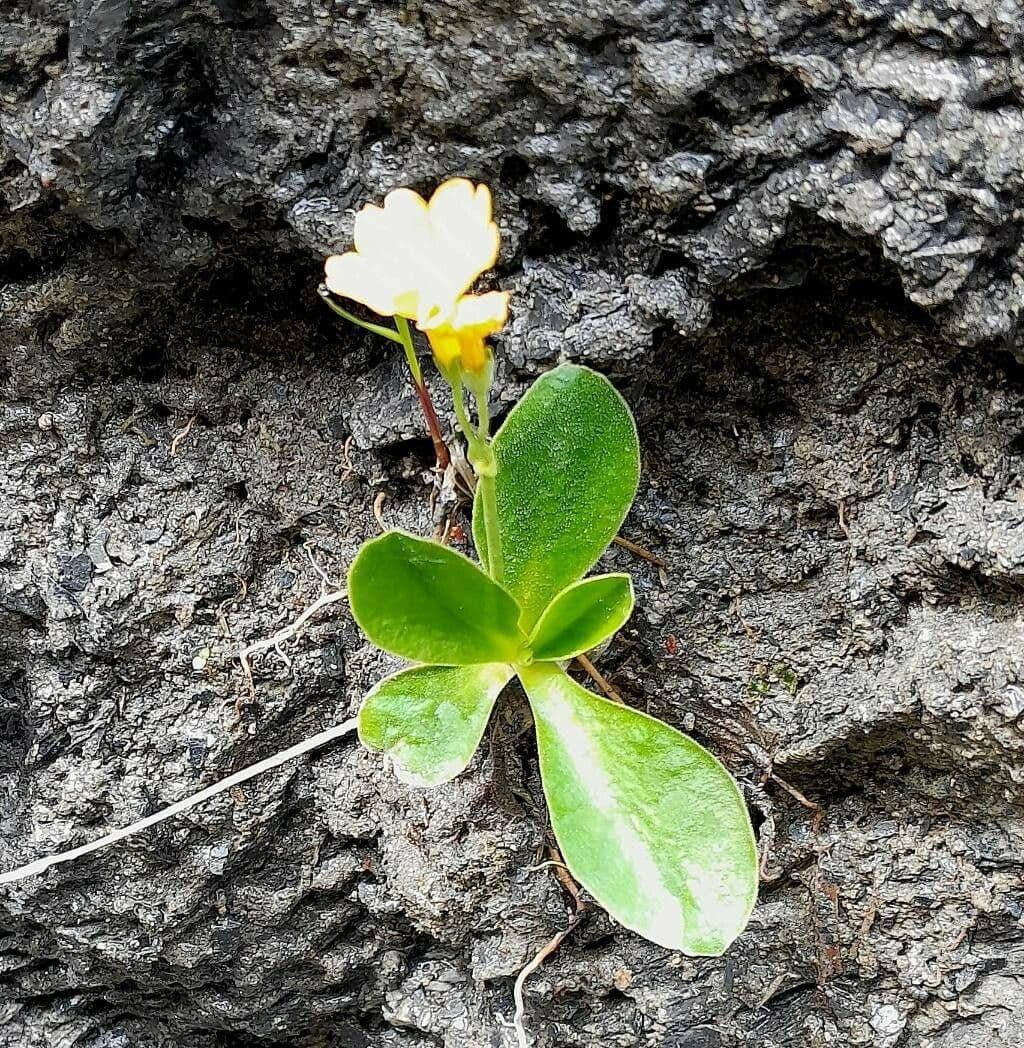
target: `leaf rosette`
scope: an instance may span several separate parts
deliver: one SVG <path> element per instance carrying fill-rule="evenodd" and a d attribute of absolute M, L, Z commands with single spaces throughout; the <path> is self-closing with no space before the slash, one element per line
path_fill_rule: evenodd
<path fill-rule="evenodd" d="M 651 716 L 595 695 L 569 678 L 560 664 L 605 642 L 626 623 L 634 607 L 633 585 L 626 574 L 587 575 L 618 532 L 635 496 L 640 469 L 638 437 L 629 407 L 607 379 L 588 368 L 565 364 L 539 378 L 509 415 L 494 439 L 496 520 L 503 554 L 502 584 L 489 577 L 487 531 L 478 491 L 472 528 L 483 568 L 454 550 L 398 531 L 366 543 L 351 568 L 349 586 L 353 614 L 368 638 L 381 648 L 419 664 L 385 679 L 366 696 L 359 714 L 359 735 L 366 747 L 388 754 L 399 777 L 414 786 L 434 786 L 459 775 L 473 758 L 499 694 L 517 676 L 533 711 L 542 780 L 556 839 L 571 873 L 618 922 L 659 944 L 694 955 L 720 955 L 745 927 L 757 892 L 757 857 L 753 832 L 740 789 L 720 762 L 695 741 Z"/>

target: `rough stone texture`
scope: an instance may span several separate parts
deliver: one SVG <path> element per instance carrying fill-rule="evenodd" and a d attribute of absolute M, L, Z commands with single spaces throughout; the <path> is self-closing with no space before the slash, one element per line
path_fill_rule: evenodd
<path fill-rule="evenodd" d="M 283 0 L 22 0 L 0 13 L 0 379 L 0 863 L 6 867 L 102 834 L 348 715 L 388 665 L 364 643 L 340 603 L 287 649 L 292 665 L 262 655 L 251 700 L 235 652 L 289 621 L 320 592 L 314 561 L 336 579 L 375 524 L 371 505 L 382 492 L 387 523 L 429 531 L 429 443 L 389 349 L 335 323 L 314 296 L 322 253 L 347 241 L 353 207 L 395 186 L 465 173 L 493 184 L 506 240 L 499 281 L 514 292 L 515 317 L 501 343 L 500 401 L 561 356 L 589 362 L 615 375 L 639 416 L 646 474 L 625 533 L 667 559 L 667 574 L 616 549 L 606 560 L 637 578 L 638 613 L 601 662 L 629 700 L 690 731 L 730 762 L 759 815 L 765 888 L 751 928 L 723 959 L 693 961 L 651 946 L 593 913 L 527 986 L 529 1028 L 541 1046 L 984 1048 L 1024 1043 L 1024 732 L 1024 374 L 1013 356 L 1023 280 L 1024 126 L 1020 3 L 985 0 L 682 4 L 661 0 L 505 4 Z M 282 769 L 119 849 L 4 890 L 0 900 L 0 1044 L 4 1048 L 507 1047 L 515 972 L 568 920 L 568 901 L 550 870 L 531 870 L 547 832 L 526 708 L 511 698 L 469 774 L 433 792 L 408 790 L 352 742 Z"/>

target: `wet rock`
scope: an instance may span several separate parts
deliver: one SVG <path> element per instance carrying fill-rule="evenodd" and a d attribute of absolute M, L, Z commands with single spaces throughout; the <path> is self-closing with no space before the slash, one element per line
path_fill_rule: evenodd
<path fill-rule="evenodd" d="M 645 476 L 625 533 L 665 559 L 664 572 L 616 547 L 603 562 L 636 578 L 638 612 L 600 660 L 626 699 L 697 735 L 735 770 L 759 819 L 765 886 L 750 929 L 724 958 L 690 960 L 645 943 L 594 911 L 526 985 L 527 1025 L 538 1045 L 984 1046 L 1014 1039 L 1024 1007 L 1021 921 L 1022 479 L 1024 412 L 1017 323 L 1024 293 L 1021 14 L 1018 3 L 680 4 L 394 4 L 93 2 L 26 5 L 0 15 L 0 383 L 0 866 L 93 839 L 352 714 L 365 690 L 396 665 L 367 645 L 339 602 L 281 647 L 255 657 L 251 692 L 237 651 L 295 620 L 376 531 L 375 499 L 389 524 L 430 532 L 430 446 L 400 357 L 326 311 L 315 294 L 323 254 L 348 244 L 355 207 L 396 187 L 463 173 L 492 183 L 504 237 L 496 283 L 513 291 L 513 319 L 499 340 L 499 412 L 535 374 L 565 358 L 611 373 L 637 411 Z M 467 775 L 433 792 L 408 789 L 352 741 L 271 773 L 119 848 L 2 891 L 2 1048 L 232 1048 L 241 1045 L 510 1046 L 515 974 L 568 920 L 574 904 L 536 854 L 547 832 L 528 713 L 510 694 Z"/>

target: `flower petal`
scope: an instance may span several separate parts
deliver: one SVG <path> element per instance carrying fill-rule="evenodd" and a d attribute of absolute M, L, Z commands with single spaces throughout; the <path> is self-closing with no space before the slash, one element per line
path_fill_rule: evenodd
<path fill-rule="evenodd" d="M 466 178 L 456 177 L 447 180 L 436 188 L 427 206 L 432 224 L 442 224 L 457 216 L 471 213 L 474 209 L 476 186 Z M 484 223 L 490 220 L 489 193 L 484 202 L 487 206 L 486 213 L 481 217 Z"/>
<path fill-rule="evenodd" d="M 431 245 L 431 228 L 427 204 L 419 194 L 403 187 L 386 195 L 383 208 L 370 204 L 364 206 L 356 216 L 354 231 L 354 243 L 356 251 L 365 256 L 382 262 L 391 260 L 399 249 L 404 255 L 414 248 L 418 255 L 426 254 Z"/>
<path fill-rule="evenodd" d="M 507 319 L 509 292 L 490 292 L 482 295 L 467 295 L 459 299 L 452 316 L 439 323 L 419 324 L 420 329 L 425 330 L 436 358 L 442 369 L 448 369 L 458 360 L 464 370 L 480 374 L 492 356 L 484 340 L 503 326 Z"/>
<path fill-rule="evenodd" d="M 502 327 L 507 311 L 507 296 L 481 296 L 486 302 L 467 306 L 463 322 L 457 319 L 460 298 L 482 272 L 495 264 L 499 245 L 499 232 L 491 217 L 491 197 L 488 188 L 458 177 L 441 184 L 427 203 L 418 193 L 404 187 L 387 194 L 382 206 L 367 204 L 356 215 L 354 234 L 355 251 L 328 260 L 327 282 L 332 291 L 361 302 L 382 315 L 400 315 L 416 319 L 420 329 L 473 326 L 479 339 Z"/>
<path fill-rule="evenodd" d="M 403 187 L 385 196 L 384 206 L 365 205 L 355 217 L 354 240 L 356 251 L 367 259 L 379 276 L 392 290 L 394 307 L 390 312 L 412 317 L 417 316 L 421 298 L 435 298 L 434 287 L 438 282 L 433 261 L 436 251 L 426 202 L 419 194 Z"/>
<path fill-rule="evenodd" d="M 493 266 L 497 258 L 500 241 L 497 225 L 493 222 L 490 190 L 484 185 L 475 186 L 467 179 L 455 178 L 444 182 L 432 195 L 428 207 L 435 245 L 434 267 L 444 275 L 446 287 L 453 291 L 453 298 L 466 291 L 482 273 Z"/>
<path fill-rule="evenodd" d="M 431 349 L 440 368 L 445 371 L 451 368 L 457 361 L 461 361 L 463 353 L 462 339 L 449 328 L 430 329 L 427 334 Z"/>
<path fill-rule="evenodd" d="M 465 295 L 458 302 L 451 325 L 455 330 L 471 330 L 477 335 L 485 337 L 498 331 L 506 324 L 508 315 L 509 293 L 493 291 L 480 295 Z"/>
<path fill-rule="evenodd" d="M 325 264 L 325 283 L 332 293 L 360 302 L 382 316 L 394 315 L 398 310 L 397 296 L 400 291 L 386 273 L 381 272 L 361 255 L 355 252 L 346 253 L 329 257 Z"/>

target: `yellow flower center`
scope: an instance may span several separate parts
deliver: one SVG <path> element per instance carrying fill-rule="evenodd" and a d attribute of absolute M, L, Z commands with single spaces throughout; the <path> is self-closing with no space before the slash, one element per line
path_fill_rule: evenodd
<path fill-rule="evenodd" d="M 482 295 L 464 296 L 458 301 L 452 314 L 436 324 L 420 324 L 420 329 L 425 330 L 438 363 L 445 370 L 450 370 L 457 361 L 464 370 L 476 373 L 482 372 L 491 357 L 485 339 L 503 327 L 506 321 L 509 295 L 505 292 L 491 292 Z"/>

